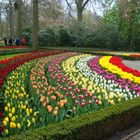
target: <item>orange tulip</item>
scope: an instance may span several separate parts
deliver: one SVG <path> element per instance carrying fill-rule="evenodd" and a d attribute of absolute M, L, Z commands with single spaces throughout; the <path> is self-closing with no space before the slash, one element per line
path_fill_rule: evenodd
<path fill-rule="evenodd" d="M 47 102 L 44 102 L 43 105 L 45 108 L 47 104 Z"/>
<path fill-rule="evenodd" d="M 43 102 L 45 98 L 45 96 L 41 96 L 40 101 L 40 102 L 44 103 Z"/>
<path fill-rule="evenodd" d="M 56 106 L 54 110 L 57 111 L 58 111 L 58 107 Z"/>
<path fill-rule="evenodd" d="M 56 96 L 52 95 L 54 96 L 51 96 L 52 101 L 53 100 L 56 100 Z"/>
<path fill-rule="evenodd" d="M 48 112 L 52 112 L 52 106 L 50 105 L 47 106 Z"/>
<path fill-rule="evenodd" d="M 64 103 L 62 102 L 60 102 L 60 107 L 64 107 Z"/>
<path fill-rule="evenodd" d="M 58 113 L 58 111 L 53 111 L 53 114 L 56 116 Z"/>
<path fill-rule="evenodd" d="M 52 91 L 56 91 L 56 88 L 54 87 L 51 88 Z"/>

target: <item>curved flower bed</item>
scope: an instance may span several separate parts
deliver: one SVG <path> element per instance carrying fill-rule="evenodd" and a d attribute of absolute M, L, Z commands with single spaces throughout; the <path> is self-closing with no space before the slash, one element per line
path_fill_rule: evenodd
<path fill-rule="evenodd" d="M 136 93 L 139 94 L 140 94 L 140 86 L 138 84 L 134 84 L 133 82 L 129 80 L 129 81 L 125 79 L 121 78 L 120 78 L 116 76 L 112 73 L 110 73 L 107 71 L 103 69 L 102 68 L 99 64 L 100 57 L 95 57 L 97 58 L 94 58 L 90 60 L 89 60 L 88 64 L 91 69 L 95 71 L 100 75 L 101 75 L 107 80 L 111 82 L 113 79 L 114 83 L 118 84 L 119 87 L 122 87 L 122 89 L 126 89 L 127 92 L 131 92 L 130 91 L 135 95 Z"/>
<path fill-rule="evenodd" d="M 24 48 L 22 49 L 30 48 L 27 46 L 6 46 L 4 47 L 0 47 L 0 50 L 9 49 L 19 49 Z"/>
<path fill-rule="evenodd" d="M 1 60 L 0 63 L 1 61 L 0 76 L 1 76 L 0 79 L 1 85 L 0 83 L 0 88 L 1 88 L 4 82 L 4 80 L 6 80 L 8 74 L 17 67 L 24 63 L 37 58 L 48 56 L 53 54 L 62 53 L 61 51 L 50 51 L 46 52 L 39 52 L 24 54 L 19 56 L 15 56 L 15 57 L 4 60 Z M 4 89 L 1 89 L 0 100 L 0 107 L 1 105 L 0 112 L 0 123 L 1 125 L 1 121 L 3 120 L 3 110 L 4 112 L 3 108 L 4 104 L 3 102 L 3 98 L 6 99 L 3 96 L 2 91 L 5 91 L 5 87 L 7 86 L 6 82 L 4 85 L 6 86 L 2 88 Z M 3 127 L 0 127 L 0 133 L 3 129 Z M 17 80 L 18 82 L 18 79 L 22 79 L 21 78 L 20 76 Z M 10 89 L 9 86 L 8 88 Z"/>
<path fill-rule="evenodd" d="M 15 56 L 20 55 L 22 54 L 12 54 L 8 55 L 0 56 L 0 60 L 2 60 L 14 57 Z"/>
<path fill-rule="evenodd" d="M 36 112 L 35 114 L 36 109 L 31 105 L 31 98 L 30 100 L 28 93 L 27 95 L 25 88 L 26 90 L 25 84 L 27 81 L 26 76 L 27 78 L 28 73 L 33 66 L 36 62 L 36 59 L 35 61 L 29 62 L 28 62 L 17 68 L 9 75 L 6 81 L 6 84 L 4 94 L 4 105 L 5 103 L 4 112 L 4 118 L 3 122 L 4 130 L 4 135 L 11 135 L 16 133 L 17 134 L 21 131 L 28 129 L 30 127 L 34 128 L 34 124 L 37 118 L 36 117 Z"/>
<path fill-rule="evenodd" d="M 7 70 L 8 66 L 9 70 L 6 74 L 10 74 L 5 76 L 5 82 L 1 91 L 4 94 L 0 94 L 2 100 L 4 105 L 4 109 L 0 114 L 2 123 L 0 128 L 3 136 L 7 136 L 21 133 L 21 132 L 29 129 L 33 129 L 56 122 L 73 117 L 81 115 L 81 114 L 94 112 L 99 109 L 113 105 L 115 105 L 120 102 L 138 97 L 140 89 L 138 84 L 134 84 L 132 81 L 122 78 L 118 78 L 118 73 L 113 74 L 108 70 L 102 69 L 100 62 L 102 58 L 88 54 L 83 54 L 71 52 L 56 54 L 61 52 L 59 51 L 44 52 L 28 54 L 23 56 L 22 58 L 17 56 L 14 59 L 10 58 L 6 61 L 0 61 L 2 66 L 3 66 L 3 70 Z M 54 53 L 56 55 L 50 55 Z"/>
<path fill-rule="evenodd" d="M 8 74 L 17 67 L 22 64 L 31 60 L 33 60 L 33 59 L 42 57 L 54 54 L 61 53 L 61 51 L 48 51 L 46 52 L 39 52 L 29 53 L 13 57 L 14 58 L 9 58 L 5 60 L 0 60 L 0 67 L 1 65 L 0 70 L 0 88 L 1 88 Z"/>
<path fill-rule="evenodd" d="M 30 48 L 18 48 L 12 49 L 8 48 L 10 49 L 0 49 L 0 55 L 5 55 L 12 54 L 23 53 L 32 52 L 32 49 Z"/>
<path fill-rule="evenodd" d="M 102 67 L 102 68 L 106 69 L 112 73 L 117 75 L 121 77 L 122 78 L 127 79 L 135 83 L 140 84 L 140 77 L 135 76 L 132 74 L 122 70 L 123 69 L 118 68 L 117 66 L 112 64 L 109 62 L 111 57 L 112 56 L 105 56 L 101 58 L 100 57 L 99 63 Z"/>
<path fill-rule="evenodd" d="M 130 54 L 132 55 L 128 55 L 135 58 L 140 58 L 140 54 Z"/>
<path fill-rule="evenodd" d="M 109 61 L 110 63 L 116 66 L 122 70 L 124 72 L 130 73 L 135 76 L 140 77 L 140 72 L 131 68 L 128 67 L 122 63 L 122 58 L 118 57 L 114 57 L 116 56 L 112 57 L 111 57 Z"/>

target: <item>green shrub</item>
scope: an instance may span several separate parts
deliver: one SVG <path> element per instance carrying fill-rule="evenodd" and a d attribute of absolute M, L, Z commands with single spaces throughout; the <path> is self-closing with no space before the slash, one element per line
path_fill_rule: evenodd
<path fill-rule="evenodd" d="M 58 30 L 56 31 L 57 39 L 56 37 L 57 41 L 57 45 L 60 46 L 71 46 L 72 44 L 72 35 L 67 27 L 63 26 L 58 27 Z"/>
<path fill-rule="evenodd" d="M 68 46 L 75 47 L 94 48 L 106 49 L 113 50 L 127 50 L 127 42 L 125 38 L 120 33 L 118 36 L 118 33 L 117 28 L 114 27 L 110 25 L 103 25 L 98 28 L 94 29 L 91 29 L 83 24 L 82 24 L 78 26 L 77 24 L 70 27 L 62 26 L 57 26 L 59 27 L 53 26 L 47 27 L 46 29 L 39 32 L 39 42 L 40 46 Z"/>
<path fill-rule="evenodd" d="M 39 32 L 38 36 L 39 38 L 39 45 L 42 46 L 52 46 L 56 45 L 56 39 L 55 30 L 51 27 L 47 27 L 47 28 Z"/>

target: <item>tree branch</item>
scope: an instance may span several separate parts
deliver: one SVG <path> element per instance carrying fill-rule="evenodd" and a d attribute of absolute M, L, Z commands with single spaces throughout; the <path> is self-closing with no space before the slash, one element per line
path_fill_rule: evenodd
<path fill-rule="evenodd" d="M 86 0 L 84 4 L 83 2 L 83 7 L 82 5 L 83 9 L 84 9 L 86 5 L 90 0 Z"/>

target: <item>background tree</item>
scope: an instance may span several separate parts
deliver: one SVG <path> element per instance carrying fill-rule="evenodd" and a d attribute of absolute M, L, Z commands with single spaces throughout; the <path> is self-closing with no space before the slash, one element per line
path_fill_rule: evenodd
<path fill-rule="evenodd" d="M 16 29 L 16 36 L 21 36 L 22 26 L 22 3 L 23 5 L 22 0 L 15 0 L 14 7 L 15 5 L 15 16 L 16 18 L 15 23 L 16 27 L 15 25 Z"/>
<path fill-rule="evenodd" d="M 33 3 L 33 20 L 32 33 L 32 43 L 33 49 L 34 51 L 38 49 L 38 34 L 37 36 L 38 30 L 38 0 L 34 0 L 32 1 Z"/>
<path fill-rule="evenodd" d="M 90 0 L 74 0 L 75 4 L 76 4 L 77 18 L 78 22 L 81 23 L 82 23 L 83 17 L 83 12 L 86 6 Z M 70 2 L 67 0 L 66 1 L 67 4 L 70 8 Z"/>
<path fill-rule="evenodd" d="M 14 37 L 15 33 L 14 35 L 15 31 L 14 33 L 14 11 L 13 0 L 9 0 L 9 15 L 8 13 L 9 17 L 9 21 L 10 31 L 10 37 Z"/>
<path fill-rule="evenodd" d="M 43 1 L 43 2 L 39 4 L 39 14 L 40 28 L 41 28 L 45 27 L 49 25 L 56 25 L 63 24 L 64 20 L 64 9 L 61 1 L 59 0 L 46 0 L 48 1 Z"/>

